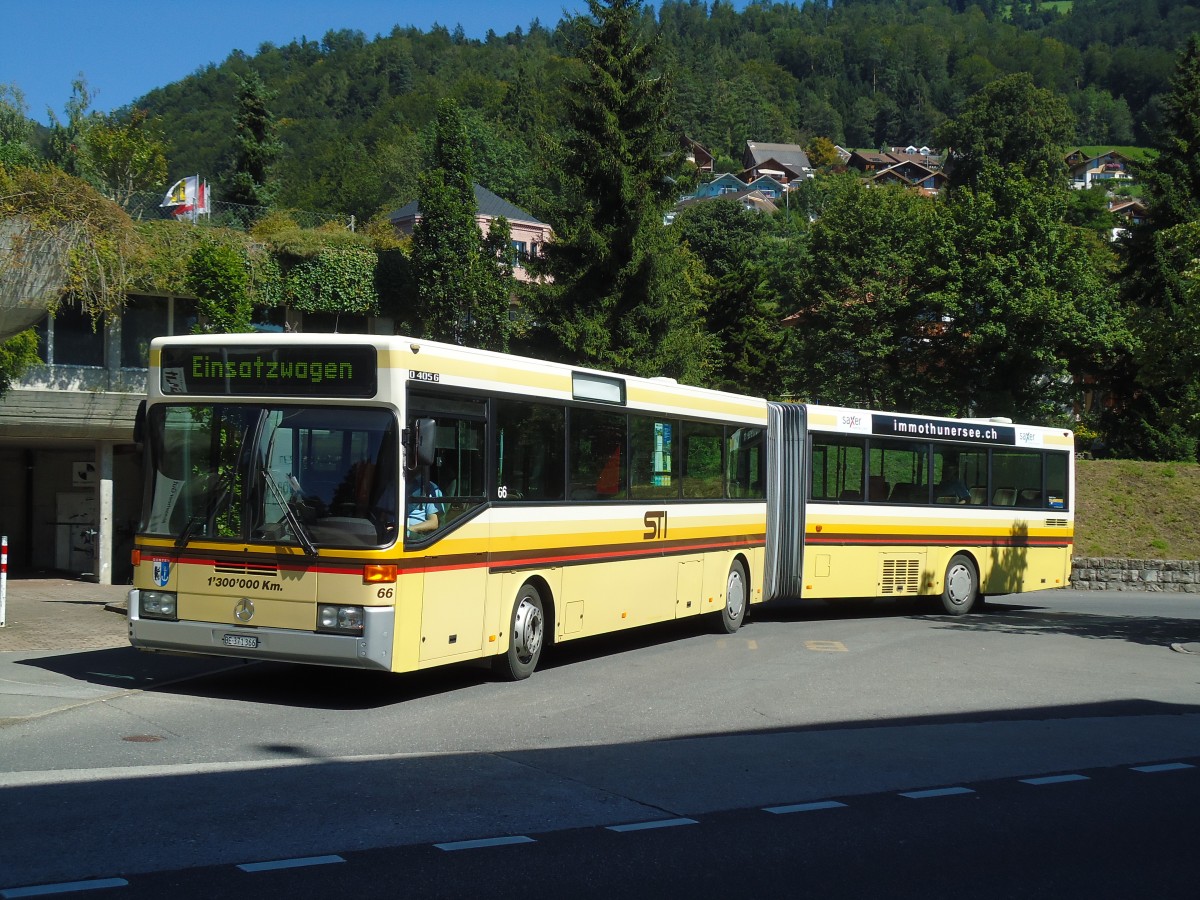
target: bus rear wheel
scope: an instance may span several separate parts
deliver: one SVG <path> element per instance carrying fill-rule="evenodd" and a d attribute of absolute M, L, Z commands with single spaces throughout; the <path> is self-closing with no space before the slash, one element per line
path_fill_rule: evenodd
<path fill-rule="evenodd" d="M 518 594 L 510 618 L 509 645 L 507 652 L 495 658 L 492 669 L 498 677 L 507 681 L 518 681 L 529 677 L 537 667 L 546 637 L 546 619 L 542 597 L 536 587 L 531 584 L 524 584 Z"/>
<path fill-rule="evenodd" d="M 744 566 L 740 560 L 734 560 L 728 573 L 725 595 L 725 602 L 720 614 L 720 632 L 728 634 L 736 633 L 743 623 L 748 605 L 749 589 L 748 577 Z"/>
<path fill-rule="evenodd" d="M 979 579 L 974 563 L 966 554 L 958 553 L 953 556 L 948 565 L 944 581 L 944 589 L 940 598 L 943 611 L 950 615 L 962 615 L 971 611 L 979 596 Z"/>

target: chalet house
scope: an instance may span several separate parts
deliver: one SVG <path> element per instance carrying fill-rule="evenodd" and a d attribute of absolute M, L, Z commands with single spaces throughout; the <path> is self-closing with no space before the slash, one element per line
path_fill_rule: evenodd
<path fill-rule="evenodd" d="M 482 233 L 486 235 L 493 221 L 504 216 L 510 227 L 512 244 L 516 255 L 513 272 L 515 279 L 529 283 L 533 278 L 521 263 L 527 260 L 541 256 L 545 245 L 553 240 L 552 226 L 538 220 L 529 213 L 519 208 L 475 183 L 474 190 L 477 210 L 476 221 Z M 421 216 L 418 202 L 414 201 L 390 214 L 391 225 L 398 233 L 411 236 Z"/>
<path fill-rule="evenodd" d="M 915 188 L 925 195 L 932 196 L 938 195 L 948 180 L 948 176 L 940 170 L 935 171 L 914 162 L 908 161 L 883 169 L 869 178 L 871 185 L 877 185 L 894 183 L 909 188 Z"/>
<path fill-rule="evenodd" d="M 932 170 L 940 170 L 943 164 L 943 160 L 941 155 L 927 146 L 917 147 L 913 145 L 905 147 L 890 147 L 886 153 L 899 162 L 910 161 L 915 162 Z"/>
<path fill-rule="evenodd" d="M 814 171 L 805 151 L 799 145 L 770 143 L 747 141 L 741 162 L 745 168 L 739 177 L 749 184 L 763 175 L 771 176 L 783 184 L 788 185 L 797 180 L 814 178 Z"/>
<path fill-rule="evenodd" d="M 681 144 L 688 162 L 692 163 L 701 173 L 713 173 L 713 155 L 706 147 L 694 140 L 684 136 L 681 140 Z"/>
<path fill-rule="evenodd" d="M 778 212 L 777 201 L 786 195 L 788 187 L 768 174 L 761 176 L 748 183 L 732 173 L 725 173 L 699 186 L 694 194 L 683 198 L 673 208 L 664 215 L 664 225 L 669 225 L 674 221 L 678 213 L 689 206 L 716 199 L 729 199 L 738 202 L 746 209 L 766 213 Z"/>
<path fill-rule="evenodd" d="M 1076 189 L 1087 189 L 1099 184 L 1112 188 L 1118 183 L 1132 183 L 1133 179 L 1130 169 L 1130 159 L 1117 151 L 1111 150 L 1097 154 L 1087 153 L 1081 149 L 1076 149 L 1065 157 L 1071 186 Z"/>
<path fill-rule="evenodd" d="M 943 167 L 942 156 L 926 146 L 918 147 L 910 146 L 904 148 L 894 147 L 884 151 L 859 150 L 850 152 L 846 163 L 848 167 L 870 174 L 899 165 L 914 165 L 931 172 L 940 172 Z"/>
<path fill-rule="evenodd" d="M 761 176 L 748 183 L 736 175 L 726 173 L 719 176 L 699 187 L 693 196 L 697 200 L 709 199 L 719 196 L 734 195 L 751 191 L 758 191 L 772 199 L 782 197 L 787 188 L 784 184 L 772 176 L 766 175 Z"/>
<path fill-rule="evenodd" d="M 773 197 L 760 190 L 752 189 L 744 189 L 740 191 L 715 194 L 707 196 L 694 196 L 683 199 L 670 211 L 664 217 L 664 225 L 670 225 L 680 212 L 699 203 L 708 202 L 719 199 L 737 203 L 747 210 L 760 213 L 773 214 L 780 210 Z"/>
<path fill-rule="evenodd" d="M 855 169 L 869 175 L 888 169 L 897 164 L 897 160 L 889 154 L 879 151 L 854 150 L 850 153 L 846 163 L 848 168 Z"/>
<path fill-rule="evenodd" d="M 1111 240 L 1115 241 L 1123 237 L 1129 237 L 1131 227 L 1143 224 L 1148 220 L 1148 207 L 1141 201 L 1134 198 L 1109 202 L 1109 210 L 1121 223 L 1113 228 Z"/>

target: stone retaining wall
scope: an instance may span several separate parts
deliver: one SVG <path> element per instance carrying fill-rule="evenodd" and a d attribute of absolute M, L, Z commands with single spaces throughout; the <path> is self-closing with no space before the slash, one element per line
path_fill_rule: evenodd
<path fill-rule="evenodd" d="M 1091 558 L 1075 557 L 1072 565 L 1071 588 L 1078 590 L 1107 590 L 1200 593 L 1200 561 L 1172 560 L 1148 560 L 1113 558 Z"/>

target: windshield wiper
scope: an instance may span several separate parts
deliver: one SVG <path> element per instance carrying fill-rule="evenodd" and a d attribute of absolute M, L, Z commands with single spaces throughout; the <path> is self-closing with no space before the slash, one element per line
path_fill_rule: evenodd
<path fill-rule="evenodd" d="M 318 556 L 317 548 L 276 481 L 268 468 L 260 463 L 260 470 L 277 503 L 281 506 L 287 521 L 293 532 L 305 551 L 306 556 L 313 558 Z"/>
<path fill-rule="evenodd" d="M 176 548 L 180 548 L 185 547 L 192 534 L 200 523 L 204 521 L 204 517 L 197 515 L 192 515 L 188 520 L 183 529 L 177 537 L 174 543 Z"/>
<path fill-rule="evenodd" d="M 180 548 L 185 547 L 198 526 L 205 522 L 212 516 L 217 505 L 223 500 L 231 482 L 231 477 L 227 474 L 210 473 L 207 477 L 208 485 L 204 495 L 204 512 L 200 514 L 193 513 L 188 519 L 175 541 L 175 547 Z"/>

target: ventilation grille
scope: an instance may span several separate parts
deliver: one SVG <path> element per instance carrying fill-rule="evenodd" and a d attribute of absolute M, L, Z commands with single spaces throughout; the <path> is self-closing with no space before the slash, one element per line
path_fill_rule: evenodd
<path fill-rule="evenodd" d="M 884 559 L 883 563 L 881 593 L 885 596 L 901 594 L 917 594 L 920 588 L 921 566 L 921 559 Z"/>
<path fill-rule="evenodd" d="M 1045 522 L 1046 527 L 1068 527 L 1068 520 L 1064 518 L 1047 518 Z"/>
<path fill-rule="evenodd" d="M 231 575 L 250 575 L 262 577 L 278 577 L 278 566 L 271 564 L 239 563 L 219 563 L 214 565 L 214 572 L 218 574 Z"/>

